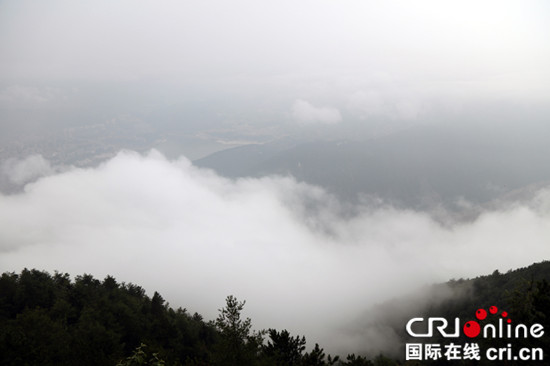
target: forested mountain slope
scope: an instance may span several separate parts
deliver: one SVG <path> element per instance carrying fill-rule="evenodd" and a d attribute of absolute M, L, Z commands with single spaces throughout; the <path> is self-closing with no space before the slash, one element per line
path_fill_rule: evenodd
<path fill-rule="evenodd" d="M 371 360 L 361 356 L 348 355 L 346 359 L 327 355 L 319 345 L 306 347 L 306 337 L 292 336 L 285 330 L 253 331 L 251 319 L 241 319 L 240 312 L 245 304 L 229 295 L 225 305 L 216 321 L 205 322 L 198 313 L 191 315 L 184 309 L 173 310 L 156 291 L 151 299 L 140 286 L 120 283 L 110 276 L 101 281 L 89 275 L 78 276 L 72 281 L 68 274 L 56 273 L 52 275 L 39 270 L 24 270 L 20 274 L 4 273 L 0 278 L 0 365 L 116 365 L 120 360 L 133 365 L 138 354 L 148 354 L 147 359 L 165 360 L 168 365 L 392 365 L 416 363 L 389 359 L 380 355 Z M 507 310 L 514 322 L 530 324 L 539 323 L 550 330 L 550 317 L 547 313 L 550 308 L 550 262 L 543 262 L 503 274 L 497 273 L 468 280 L 453 280 L 447 283 L 433 286 L 433 292 L 442 286 L 456 290 L 456 296 L 427 306 L 421 314 L 404 314 L 398 330 L 405 342 L 404 324 L 409 316 L 442 316 L 451 319 L 455 317 L 472 318 L 476 309 L 496 305 Z M 544 348 L 547 356 L 550 343 L 547 336 L 540 339 L 537 344 Z M 142 343 L 148 345 L 135 352 Z M 404 298 L 398 301 L 406 304 L 408 300 Z M 363 354 L 359 348 L 356 354 Z"/>

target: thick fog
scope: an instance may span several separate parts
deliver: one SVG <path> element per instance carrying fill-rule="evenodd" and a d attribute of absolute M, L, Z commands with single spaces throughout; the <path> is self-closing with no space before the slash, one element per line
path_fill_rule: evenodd
<path fill-rule="evenodd" d="M 475 108 L 477 116 L 485 116 L 490 109 L 510 108 L 518 112 L 532 107 L 548 105 L 550 88 L 550 44 L 549 39 L 550 9 L 547 1 L 471 1 L 443 2 L 432 0 L 416 1 L 293 1 L 261 2 L 246 0 L 231 1 L 108 1 L 78 2 L 57 0 L 46 3 L 22 0 L 0 2 L 0 106 L 4 136 L 14 129 L 24 135 L 54 127 L 96 124 L 114 119 L 129 118 L 136 124 L 146 123 L 156 128 L 174 124 L 188 131 L 215 129 L 237 129 L 241 140 L 258 141 L 259 130 L 250 131 L 246 126 L 271 125 L 270 137 L 287 134 L 293 126 L 337 124 L 353 128 L 347 135 L 355 136 L 363 130 L 381 133 L 428 120 L 442 122 Z"/>
<path fill-rule="evenodd" d="M 96 167 L 86 169 L 66 168 L 61 173 L 36 158 L 11 163 L 10 173 L 18 180 L 44 173 L 51 174 L 26 185 L 22 193 L 0 196 L 0 269 L 18 271 L 26 267 L 79 274 L 90 273 L 101 278 L 111 273 L 119 280 L 140 284 L 150 291 L 157 290 L 174 306 L 200 312 L 208 319 L 214 319 L 226 296 L 232 294 L 247 302 L 246 313 L 257 328 L 274 327 L 305 335 L 332 350 L 357 346 L 356 351 L 369 348 L 363 332 L 354 339 L 338 337 L 341 332 L 371 306 L 391 298 L 406 295 L 425 284 L 525 266 L 550 256 L 550 189 L 541 190 L 530 202 L 510 204 L 501 210 L 484 212 L 473 222 L 442 226 L 424 213 L 398 210 L 382 205 L 375 208 L 357 204 L 353 214 L 320 188 L 298 183 L 289 178 L 272 177 L 231 181 L 195 167 L 185 158 L 170 162 L 157 152 L 153 151 L 145 156 L 126 151 Z"/>

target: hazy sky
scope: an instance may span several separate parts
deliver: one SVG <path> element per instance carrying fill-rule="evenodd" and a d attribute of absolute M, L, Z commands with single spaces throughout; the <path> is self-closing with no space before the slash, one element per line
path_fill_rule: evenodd
<path fill-rule="evenodd" d="M 18 1 L 0 2 L 0 80 L 3 86 L 0 96 L 0 104 L 4 107 L 24 102 L 45 104 L 78 97 L 79 89 L 91 82 L 101 86 L 96 93 L 108 95 L 114 104 L 123 102 L 124 95 L 112 96 L 112 85 L 126 85 L 128 94 L 150 93 L 149 104 L 178 103 L 192 96 L 207 101 L 215 109 L 219 101 L 245 100 L 241 115 L 253 110 L 275 115 L 281 121 L 294 119 L 302 124 L 304 118 L 296 117 L 296 107 L 308 108 L 308 125 L 317 119 L 322 124 L 356 118 L 367 120 L 378 116 L 406 120 L 420 119 L 436 109 L 455 111 L 467 103 L 499 102 L 530 105 L 548 104 L 550 98 L 550 6 L 547 1 L 323 1 L 153 1 Z"/>

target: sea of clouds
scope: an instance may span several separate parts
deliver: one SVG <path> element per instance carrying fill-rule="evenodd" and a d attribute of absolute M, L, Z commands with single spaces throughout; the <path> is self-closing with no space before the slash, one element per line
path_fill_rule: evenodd
<path fill-rule="evenodd" d="M 138 284 L 151 293 L 156 290 L 174 307 L 184 307 L 213 320 L 229 294 L 246 301 L 244 316 L 251 317 L 255 328 L 287 329 L 293 334 L 305 334 L 310 345 L 317 341 L 329 351 L 357 352 L 384 348 L 382 342 L 374 342 L 363 332 L 349 334 L 347 327 L 368 314 L 368 309 L 389 299 L 412 293 L 423 285 L 461 277 L 470 277 L 524 266 L 550 258 L 550 189 L 542 189 L 528 201 L 511 203 L 483 212 L 471 221 L 443 224 L 429 213 L 398 209 L 382 204 L 374 206 L 359 203 L 351 210 L 321 188 L 301 183 L 290 177 L 247 178 L 232 180 L 221 177 L 212 171 L 198 168 L 185 158 L 170 161 L 154 150 L 145 155 L 125 150 L 98 166 L 89 168 L 54 167 L 39 155 L 3 165 L 2 174 L 23 186 L 18 193 L 0 194 L 0 269 L 4 272 L 32 268 L 78 274 L 89 273 L 101 279 L 109 274 L 122 281 Z M 385 337 L 375 331 L 374 338 Z"/>

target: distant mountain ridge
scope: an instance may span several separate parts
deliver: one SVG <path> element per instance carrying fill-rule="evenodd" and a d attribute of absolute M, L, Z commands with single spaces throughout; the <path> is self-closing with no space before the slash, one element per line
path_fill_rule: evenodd
<path fill-rule="evenodd" d="M 550 146 L 545 135 L 529 130 L 526 136 L 504 128 L 493 133 L 488 129 L 476 132 L 468 129 L 447 129 L 430 126 L 424 126 L 374 139 L 359 141 L 348 140 L 299 142 L 289 141 L 238 147 L 219 152 L 193 162 L 198 166 L 212 169 L 224 176 L 233 178 L 250 176 L 255 177 L 270 175 L 290 175 L 301 181 L 320 186 L 344 199 L 355 200 L 361 195 L 376 196 L 392 204 L 419 209 L 442 203 L 452 207 L 460 198 L 476 203 L 486 203 L 503 195 L 530 185 L 550 181 Z"/>

